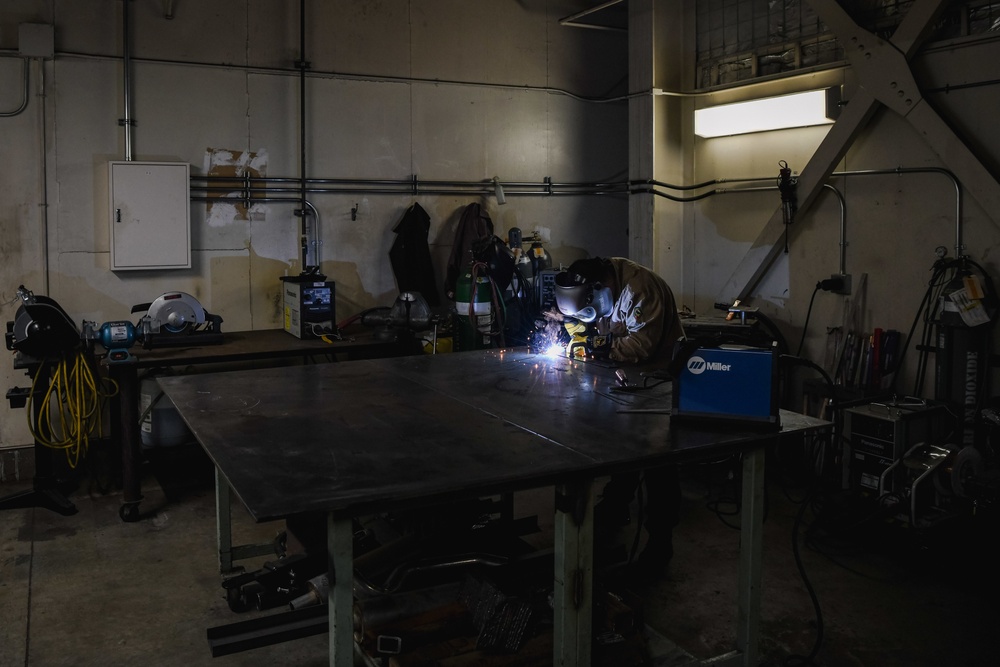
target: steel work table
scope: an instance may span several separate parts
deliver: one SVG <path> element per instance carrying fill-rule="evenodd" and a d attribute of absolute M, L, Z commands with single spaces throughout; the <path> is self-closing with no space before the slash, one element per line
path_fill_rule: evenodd
<path fill-rule="evenodd" d="M 393 356 L 411 352 L 401 342 L 380 340 L 368 329 L 358 335 L 328 343 L 318 339 L 299 339 L 281 329 L 222 333 L 223 341 L 217 344 L 200 344 L 197 335 L 184 337 L 189 345 L 148 348 L 135 347 L 127 361 L 107 363 L 109 376 L 118 384 L 117 398 L 112 404 L 112 440 L 121 443 L 123 486 L 123 502 L 119 514 L 123 521 L 136 521 L 140 519 L 139 506 L 142 499 L 139 466 L 141 460 L 138 400 L 140 370 L 162 367 L 182 367 L 213 364 L 228 365 L 281 359 L 329 357 L 363 358 L 375 356 Z"/>
<path fill-rule="evenodd" d="M 352 517 L 404 507 L 410 508 L 552 485 L 556 490 L 554 600 L 555 614 L 554 665 L 585 666 L 591 662 L 593 551 L 593 479 L 617 471 L 743 452 L 743 499 L 736 650 L 712 664 L 757 665 L 765 445 L 775 433 L 669 424 L 669 384 L 640 393 L 613 391 L 614 369 L 517 350 L 493 350 L 160 378 L 159 383 L 217 467 L 217 489 L 231 487 L 256 521 L 276 520 L 301 512 L 323 511 L 328 514 L 328 550 L 332 585 L 328 604 L 330 664 L 345 667 L 353 663 L 352 578 L 334 574 L 352 571 Z M 783 433 L 827 428 L 828 422 L 782 411 Z"/>

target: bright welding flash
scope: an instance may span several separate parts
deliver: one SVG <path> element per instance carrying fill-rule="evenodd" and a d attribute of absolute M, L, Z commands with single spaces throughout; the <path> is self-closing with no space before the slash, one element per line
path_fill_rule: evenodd
<path fill-rule="evenodd" d="M 557 343 L 553 343 L 546 348 L 544 352 L 545 355 L 551 357 L 557 357 L 565 355 L 565 348 Z"/>

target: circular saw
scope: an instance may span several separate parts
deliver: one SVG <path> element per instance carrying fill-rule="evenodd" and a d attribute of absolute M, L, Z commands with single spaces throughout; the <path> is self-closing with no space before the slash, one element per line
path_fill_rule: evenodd
<path fill-rule="evenodd" d="M 163 294 L 150 303 L 133 306 L 132 313 L 145 310 L 146 314 L 141 320 L 140 328 L 145 347 L 197 343 L 201 344 L 221 342 L 221 317 L 208 313 L 194 296 L 184 292 L 176 291 Z M 193 341 L 194 336 L 199 340 Z"/>
<path fill-rule="evenodd" d="M 205 323 L 206 315 L 204 309 L 195 297 L 183 292 L 171 292 L 162 295 L 153 301 L 149 306 L 147 312 L 151 332 L 156 333 L 164 332 L 171 334 L 177 334 L 184 333 Z"/>

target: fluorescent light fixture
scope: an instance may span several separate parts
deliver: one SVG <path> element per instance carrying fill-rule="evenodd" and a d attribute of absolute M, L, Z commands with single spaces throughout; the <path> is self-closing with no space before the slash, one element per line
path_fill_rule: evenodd
<path fill-rule="evenodd" d="M 695 135 L 707 138 L 789 128 L 829 124 L 836 119 L 839 109 L 839 87 L 721 105 L 695 110 Z"/>

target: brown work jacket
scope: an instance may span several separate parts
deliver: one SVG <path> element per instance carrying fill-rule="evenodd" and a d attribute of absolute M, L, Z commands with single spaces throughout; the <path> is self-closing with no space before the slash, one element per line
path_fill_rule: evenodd
<path fill-rule="evenodd" d="M 615 284 L 611 286 L 615 302 L 610 314 L 596 322 L 598 332 L 603 334 L 612 333 L 611 360 L 627 364 L 636 364 L 653 367 L 666 367 L 670 360 L 675 342 L 684 335 L 672 291 L 665 281 L 654 272 L 626 258 L 613 257 L 609 259 L 614 275 Z"/>

